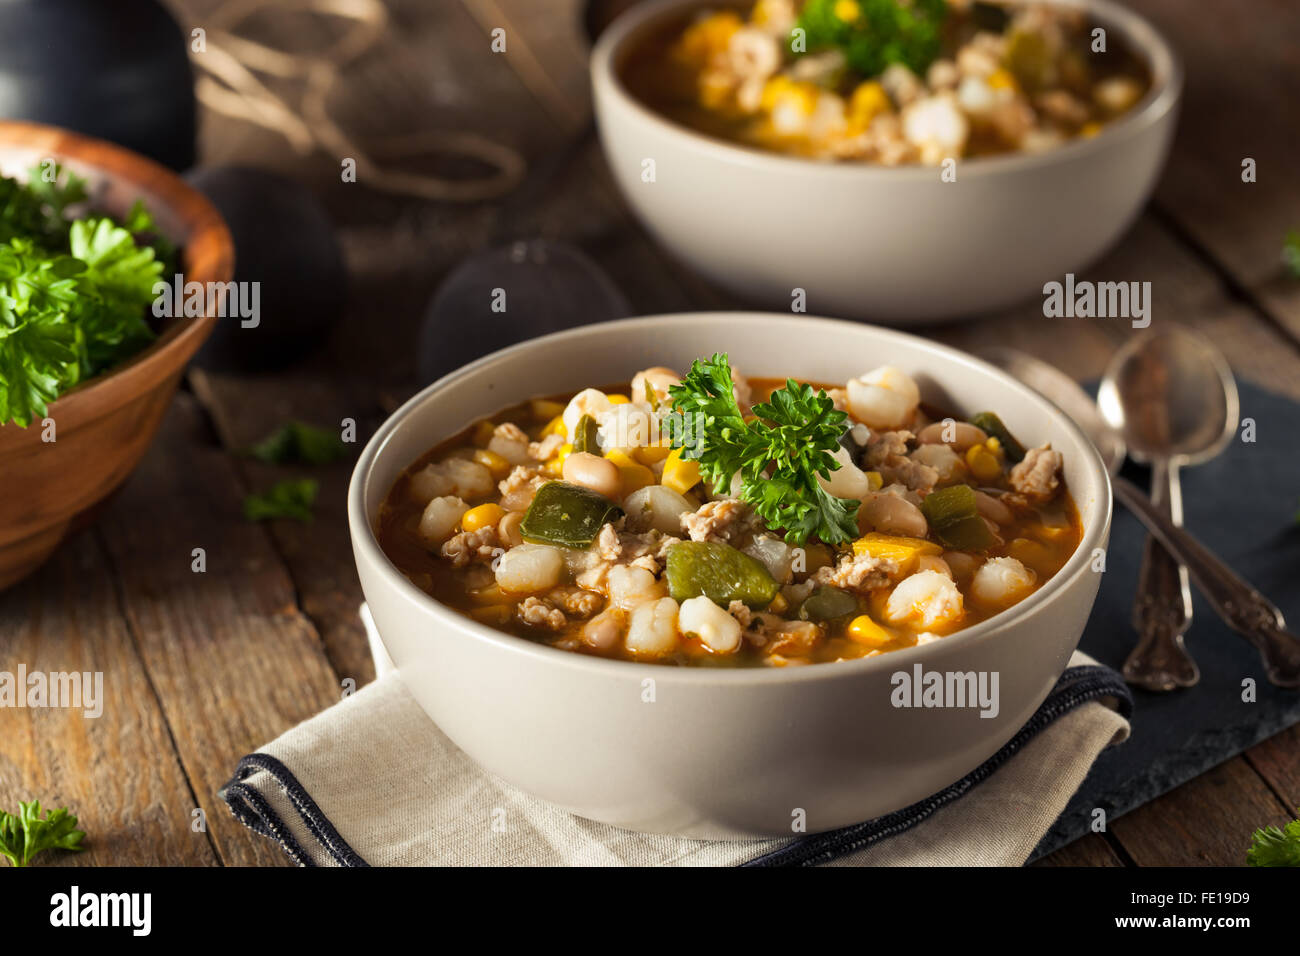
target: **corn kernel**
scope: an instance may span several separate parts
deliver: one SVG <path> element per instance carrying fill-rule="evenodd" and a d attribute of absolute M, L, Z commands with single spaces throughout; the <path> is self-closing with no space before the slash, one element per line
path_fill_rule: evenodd
<path fill-rule="evenodd" d="M 867 81 L 858 85 L 850 96 L 847 112 L 847 119 L 852 132 L 859 133 L 866 130 L 877 116 L 892 112 L 892 104 L 882 85 L 876 81 Z"/>
<path fill-rule="evenodd" d="M 1053 568 L 1052 552 L 1042 543 L 1025 538 L 1015 538 L 1006 547 L 1007 554 L 1041 575 L 1051 575 Z"/>
<path fill-rule="evenodd" d="M 639 462 L 648 466 L 665 460 L 671 453 L 673 449 L 667 440 L 662 440 L 657 444 L 638 447 L 633 450 L 633 457 Z"/>
<path fill-rule="evenodd" d="M 848 627 L 847 632 L 850 639 L 857 643 L 873 648 L 878 648 L 893 640 L 893 636 L 868 615 L 859 615 L 852 620 Z"/>
<path fill-rule="evenodd" d="M 557 415 L 544 426 L 540 436 L 544 438 L 552 434 L 567 435 L 567 428 L 564 423 L 562 415 Z"/>
<path fill-rule="evenodd" d="M 843 22 L 847 23 L 851 23 L 857 20 L 861 13 L 861 8 L 856 0 L 837 0 L 834 6 L 834 13 L 837 18 Z"/>
<path fill-rule="evenodd" d="M 890 535 L 877 532 L 873 532 L 853 541 L 853 548 L 855 555 L 866 555 L 895 562 L 899 567 L 900 574 L 905 575 L 910 574 L 915 568 L 920 556 L 941 554 L 943 549 L 937 544 L 924 539 Z"/>
<path fill-rule="evenodd" d="M 573 446 L 570 442 L 560 446 L 555 455 L 542 466 L 544 471 L 549 475 L 556 477 L 563 477 L 563 467 L 566 459 L 573 452 Z"/>
<path fill-rule="evenodd" d="M 612 405 L 629 404 L 631 401 L 630 397 L 624 394 L 614 393 L 607 395 L 608 402 Z"/>
<path fill-rule="evenodd" d="M 614 463 L 619 469 L 621 480 L 621 493 L 624 497 L 639 489 L 655 483 L 655 477 L 652 471 L 644 465 L 637 462 L 621 449 L 612 449 L 603 456 Z"/>
<path fill-rule="evenodd" d="M 999 89 L 1018 90 L 1018 84 L 1013 74 L 1005 68 L 997 68 L 987 77 L 987 82 L 990 87 L 994 89 Z"/>
<path fill-rule="evenodd" d="M 486 503 L 470 509 L 462 516 L 461 523 L 462 531 L 473 532 L 490 525 L 495 526 L 504 515 L 504 510 L 497 503 Z"/>
<path fill-rule="evenodd" d="M 866 474 L 868 481 L 869 491 L 873 492 L 878 491 L 883 487 L 883 478 L 880 472 L 876 471 L 868 471 Z"/>
<path fill-rule="evenodd" d="M 785 612 L 789 608 L 789 604 L 786 598 L 778 592 L 769 605 L 767 610 L 775 614 L 780 614 Z"/>
<path fill-rule="evenodd" d="M 483 466 L 487 467 L 493 479 L 499 480 L 507 476 L 511 469 L 510 463 L 499 454 L 480 447 L 473 452 L 472 459 Z"/>
<path fill-rule="evenodd" d="M 492 422 L 484 420 L 479 422 L 475 425 L 472 437 L 473 444 L 480 447 L 485 447 L 491 440 L 495 431 L 495 427 Z"/>
<path fill-rule="evenodd" d="M 565 403 L 546 399 L 532 399 L 529 404 L 534 419 L 538 421 L 549 421 L 558 415 L 562 415 L 565 408 Z"/>
<path fill-rule="evenodd" d="M 701 480 L 700 471 L 698 461 L 682 458 L 682 449 L 673 449 L 665 460 L 661 483 L 665 486 L 683 495 Z"/>
<path fill-rule="evenodd" d="M 974 477 L 983 482 L 988 482 L 996 479 L 1001 473 L 1001 465 L 996 455 L 987 448 L 985 444 L 981 443 L 972 446 L 968 449 L 965 457 L 966 463 Z"/>

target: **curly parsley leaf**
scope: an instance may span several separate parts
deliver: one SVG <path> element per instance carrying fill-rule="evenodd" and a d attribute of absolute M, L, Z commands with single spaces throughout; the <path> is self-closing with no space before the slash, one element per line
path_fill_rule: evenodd
<path fill-rule="evenodd" d="M 46 415 L 47 405 L 66 390 L 143 349 L 155 336 L 144 315 L 165 267 L 154 247 L 136 238 L 157 228 L 139 203 L 128 215 L 124 226 L 103 215 L 67 222 L 63 217 L 67 208 L 88 198 L 83 181 L 71 176 L 61 181 L 58 166 L 52 181 L 39 166 L 25 185 L 0 176 L 0 425 L 11 422 L 23 427 Z"/>
<path fill-rule="evenodd" d="M 727 354 L 715 354 L 708 360 L 695 360 L 682 383 L 669 388 L 673 407 L 666 424 L 674 446 L 682 449 L 682 457 L 698 461 L 702 478 L 714 489 L 728 489 L 739 474 L 739 495 L 770 527 L 785 529 L 787 540 L 800 545 L 814 535 L 834 545 L 857 537 L 856 514 L 860 502 L 831 496 L 817 480 L 840 467 L 833 454 L 847 425 L 847 414 L 837 410 L 825 392 L 789 379 L 784 387 L 773 392 L 768 401 L 752 407 L 753 420 L 746 420 L 735 398 Z"/>
<path fill-rule="evenodd" d="M 1248 866 L 1265 867 L 1300 867 L 1300 819 L 1289 822 L 1284 828 L 1270 826 L 1256 830 L 1253 835 L 1251 847 L 1247 851 L 1246 861 Z"/>
<path fill-rule="evenodd" d="M 841 49 L 849 67 L 864 77 L 876 76 L 892 63 L 902 63 L 918 74 L 923 74 L 940 52 L 942 29 L 947 10 L 946 0 L 808 0 L 801 10 L 797 25 L 805 31 L 806 52 L 813 53 L 829 49 Z"/>
<path fill-rule="evenodd" d="M 0 856 L 8 857 L 13 867 L 25 867 L 36 854 L 51 849 L 62 849 L 77 852 L 85 849 L 80 845 L 86 833 L 76 828 L 77 818 L 65 808 L 51 810 L 43 817 L 39 801 L 20 802 L 17 816 L 0 810 Z"/>
<path fill-rule="evenodd" d="M 300 463 L 313 464 L 327 464 L 345 456 L 348 450 L 346 445 L 335 431 L 296 421 L 290 421 L 247 450 L 247 454 L 264 462 L 272 464 Z"/>
<path fill-rule="evenodd" d="M 290 518 L 309 523 L 313 517 L 312 507 L 318 492 L 318 482 L 313 479 L 291 479 L 279 482 L 266 492 L 251 494 L 245 497 L 243 503 L 244 517 L 253 521 Z"/>

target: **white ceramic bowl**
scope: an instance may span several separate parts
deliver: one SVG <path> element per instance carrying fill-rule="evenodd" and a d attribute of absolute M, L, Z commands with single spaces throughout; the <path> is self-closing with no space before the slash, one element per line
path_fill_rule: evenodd
<path fill-rule="evenodd" d="M 805 810 L 809 832 L 839 827 L 907 806 L 957 780 L 997 751 L 1035 711 L 1063 670 L 1087 619 L 1099 586 L 1092 553 L 1107 544 L 1111 512 L 1110 481 L 1091 443 L 1053 405 L 991 366 L 952 349 L 901 333 L 842 321 L 745 313 L 702 313 L 632 319 L 587 326 L 525 342 L 486 357 L 425 388 L 387 420 L 361 454 L 348 493 L 351 534 L 363 591 L 385 647 L 415 698 L 447 735 L 482 767 L 524 790 L 585 817 L 633 829 L 711 838 L 791 834 L 792 813 Z M 745 374 L 840 382 L 887 362 L 914 374 L 926 400 L 961 413 L 993 409 L 1027 445 L 1049 441 L 1064 454 L 1066 479 L 1083 517 L 1082 545 L 1056 577 L 1016 607 L 935 643 L 863 660 L 783 669 L 711 670 L 607 660 L 554 649 L 485 627 L 443 606 L 411 584 L 380 550 L 373 528 L 381 501 L 403 469 L 439 441 L 477 419 L 530 397 L 629 379 L 637 370 L 654 364 L 685 369 L 693 358 L 724 350 Z M 990 719 L 962 709 L 902 709 L 891 706 L 891 675 L 920 665 L 927 671 L 997 671 L 1000 712 Z"/>
<path fill-rule="evenodd" d="M 649 231 L 682 261 L 750 302 L 789 311 L 794 288 L 805 289 L 808 311 L 903 325 L 969 316 L 1004 307 L 1041 293 L 1043 284 L 1089 266 L 1123 234 L 1152 192 L 1172 138 L 1182 86 L 1182 69 L 1170 46 L 1143 17 L 1108 0 L 1076 0 L 1113 34 L 1120 37 L 1146 61 L 1154 80 L 1150 92 L 1132 111 L 1099 134 L 1038 155 L 1015 154 L 959 161 L 956 182 L 943 183 L 938 168 L 816 162 L 729 144 L 666 119 L 633 99 L 618 75 L 627 53 L 638 41 L 666 21 L 709 5 L 705 0 L 658 0 L 632 7 L 601 36 L 591 59 L 595 109 L 606 157 L 625 198 Z M 643 161 L 654 159 L 655 181 L 642 181 Z"/>

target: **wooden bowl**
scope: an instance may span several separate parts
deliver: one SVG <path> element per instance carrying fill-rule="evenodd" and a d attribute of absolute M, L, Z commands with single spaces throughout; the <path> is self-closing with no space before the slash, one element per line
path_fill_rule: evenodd
<path fill-rule="evenodd" d="M 157 429 L 186 364 L 213 328 L 216 313 L 199 318 L 169 318 L 154 344 L 121 365 L 84 382 L 49 405 L 47 416 L 55 422 L 55 441 L 45 442 L 40 420 L 23 429 L 13 424 L 0 425 L 0 590 L 14 583 L 41 565 L 63 539 L 89 521 L 92 511 L 124 481 L 143 455 Z M 29 169 L 50 157 L 87 180 L 93 206 L 122 216 L 137 198 L 144 201 L 163 234 L 181 249 L 179 266 L 186 282 L 228 282 L 235 262 L 232 240 L 223 220 L 206 198 L 162 166 L 116 145 L 55 128 L 31 123 L 0 121 L 0 173 L 25 178 Z"/>

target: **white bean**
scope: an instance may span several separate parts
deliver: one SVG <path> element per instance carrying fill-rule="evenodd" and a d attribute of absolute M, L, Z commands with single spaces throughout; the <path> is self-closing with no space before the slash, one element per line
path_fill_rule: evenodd
<path fill-rule="evenodd" d="M 655 600 L 666 594 L 666 586 L 647 569 L 628 565 L 617 565 L 609 569 L 606 580 L 608 598 L 613 606 L 625 609 L 630 609 L 647 602 Z"/>
<path fill-rule="evenodd" d="M 705 596 L 698 596 L 686 600 L 681 605 L 678 620 L 678 627 L 682 633 L 696 636 L 711 650 L 717 653 L 732 653 L 740 646 L 742 629 L 738 620 Z"/>
<path fill-rule="evenodd" d="M 901 496 L 882 491 L 869 494 L 862 499 L 857 518 L 859 527 L 863 532 L 872 531 L 922 538 L 928 533 L 928 524 L 921 509 Z"/>
<path fill-rule="evenodd" d="M 935 469 L 940 482 L 950 482 L 965 475 L 965 466 L 963 460 L 952 448 L 945 444 L 927 444 L 919 447 L 908 456 L 912 460 Z"/>
<path fill-rule="evenodd" d="M 569 402 L 562 415 L 568 438 L 572 440 L 575 436 L 577 424 L 584 415 L 588 415 L 595 419 L 613 407 L 605 393 L 593 388 L 587 388 L 577 393 Z"/>
<path fill-rule="evenodd" d="M 885 617 L 893 624 L 907 624 L 927 629 L 943 624 L 959 620 L 964 613 L 963 598 L 954 581 L 940 572 L 932 570 L 923 570 L 910 575 L 896 586 L 886 602 Z"/>
<path fill-rule="evenodd" d="M 854 417 L 876 429 L 898 428 L 909 423 L 916 411 L 920 400 L 919 389 L 913 379 L 906 373 L 894 367 L 883 366 L 847 383 L 849 407 Z"/>
<path fill-rule="evenodd" d="M 669 654 L 677 647 L 678 641 L 677 625 L 678 605 L 671 597 L 664 597 L 638 605 L 633 611 L 625 641 L 626 649 L 639 656 L 657 657 Z"/>
<path fill-rule="evenodd" d="M 959 452 L 964 452 L 974 445 L 982 443 L 987 440 L 987 434 L 981 429 L 969 423 L 949 419 L 932 423 L 921 430 L 917 437 L 921 445 L 945 444 Z"/>
<path fill-rule="evenodd" d="M 431 546 L 439 545 L 449 539 L 469 506 L 464 500 L 454 496 L 438 496 L 429 501 L 422 514 L 417 531 L 424 542 Z"/>
<path fill-rule="evenodd" d="M 623 633 L 623 620 L 620 612 L 613 609 L 606 609 L 591 619 L 583 626 L 582 635 L 583 641 L 589 646 L 598 650 L 610 650 L 617 644 Z"/>
<path fill-rule="evenodd" d="M 997 607 L 1006 607 L 1019 601 L 1033 590 L 1036 580 L 1036 574 L 1013 557 L 997 557 L 988 559 L 976 571 L 970 586 L 972 597 L 985 604 Z"/>
<path fill-rule="evenodd" d="M 870 491 L 870 481 L 866 473 L 856 466 L 848 449 L 841 446 L 832 454 L 841 467 L 830 473 L 829 478 L 817 477 L 819 484 L 828 492 L 836 497 L 859 500 Z"/>
<path fill-rule="evenodd" d="M 608 498 L 616 499 L 621 489 L 621 475 L 616 465 L 611 461 L 586 452 L 575 452 L 565 458 L 563 466 L 563 475 L 565 480 L 588 488 Z"/>
<path fill-rule="evenodd" d="M 1012 511 L 1002 502 L 993 496 L 981 491 L 976 491 L 975 498 L 978 512 L 984 517 L 991 520 L 1000 525 L 1010 524 L 1014 517 Z"/>
<path fill-rule="evenodd" d="M 494 490 L 494 484 L 489 469 L 478 462 L 461 458 L 450 458 L 442 461 L 431 463 L 411 476 L 409 488 L 412 499 L 425 504 L 437 497 L 456 496 L 469 500 L 487 496 Z"/>
<path fill-rule="evenodd" d="M 553 587 L 559 583 L 564 566 L 564 559 L 560 549 L 543 544 L 525 543 L 505 551 L 499 559 L 496 570 L 496 581 L 503 591 L 521 594 L 534 594 Z"/>

